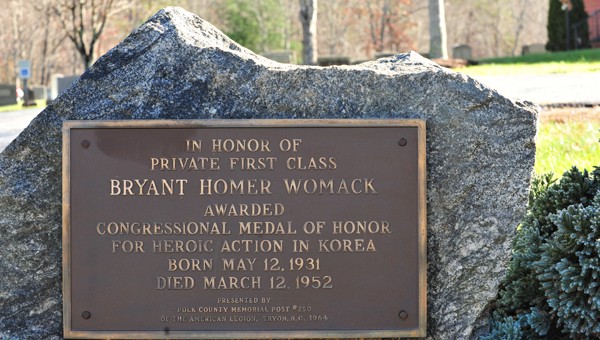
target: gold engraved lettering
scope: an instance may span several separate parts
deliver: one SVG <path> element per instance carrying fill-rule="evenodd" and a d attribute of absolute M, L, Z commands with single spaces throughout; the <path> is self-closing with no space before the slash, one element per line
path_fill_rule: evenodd
<path fill-rule="evenodd" d="M 302 143 L 302 139 L 282 139 L 279 144 L 279 146 L 280 150 L 285 152 L 292 151 L 294 152 L 298 151 L 299 145 Z"/>
<path fill-rule="evenodd" d="M 302 193 L 310 195 L 315 194 L 323 195 L 324 194 L 334 195 L 365 194 L 378 194 L 373 185 L 374 179 L 362 178 L 364 179 L 357 179 L 347 180 L 343 179 L 339 180 L 333 179 L 283 179 L 288 194 L 297 194 Z"/>
<path fill-rule="evenodd" d="M 271 152 L 269 144 L 269 140 L 260 139 L 212 139 L 212 153 L 231 152 Z"/>
<path fill-rule="evenodd" d="M 195 313 L 197 312 L 195 307 L 177 307 L 177 313 Z"/>
<path fill-rule="evenodd" d="M 335 253 L 342 252 L 346 253 L 367 252 L 376 252 L 375 244 L 372 239 L 365 240 L 363 239 L 331 239 L 329 240 L 319 240 L 319 252 L 324 253 Z"/>
<path fill-rule="evenodd" d="M 167 276 L 169 277 L 157 277 L 157 283 L 156 290 L 186 290 L 193 289 L 195 285 L 195 280 L 191 277 Z"/>
<path fill-rule="evenodd" d="M 262 321 L 265 322 L 275 322 L 279 323 L 282 322 L 302 322 L 307 321 L 305 317 L 301 315 L 295 316 L 297 315 L 265 315 L 267 316 L 262 316 Z"/>
<path fill-rule="evenodd" d="M 197 307 L 197 312 L 200 313 L 227 313 L 230 307 L 224 307 L 220 306 L 216 307 L 210 306 L 201 306 Z"/>
<path fill-rule="evenodd" d="M 257 298 L 242 297 L 230 298 L 224 298 L 222 297 L 217 299 L 217 303 L 220 304 L 255 304 L 259 303 L 259 299 Z M 269 303 L 271 298 L 261 298 L 261 303 Z"/>
<path fill-rule="evenodd" d="M 185 322 L 187 319 L 187 317 L 185 316 L 172 316 L 171 319 L 172 322 Z"/>
<path fill-rule="evenodd" d="M 237 253 L 242 252 L 247 253 L 251 252 L 264 253 L 279 253 L 283 252 L 283 240 L 270 240 L 266 239 L 262 240 L 254 240 L 245 239 L 241 240 L 231 240 L 233 241 L 224 240 L 221 249 L 220 253 Z"/>
<path fill-rule="evenodd" d="M 255 262 L 256 262 L 256 258 L 242 258 L 238 259 L 233 258 L 229 259 L 222 259 L 223 267 L 223 271 L 253 271 Z"/>
<path fill-rule="evenodd" d="M 201 152 L 202 150 L 202 140 L 186 140 L 186 152 Z"/>
<path fill-rule="evenodd" d="M 300 156 L 296 157 L 291 157 L 287 159 L 286 163 L 287 169 L 292 170 L 335 170 L 337 167 L 337 163 L 335 157 L 312 157 L 306 158 Z"/>
<path fill-rule="evenodd" d="M 196 259 L 198 258 L 188 259 L 185 258 L 181 259 L 174 259 L 170 258 L 168 261 L 168 271 L 172 272 L 173 271 L 180 271 L 184 272 L 191 271 L 211 271 L 213 268 L 213 259 Z"/>
<path fill-rule="evenodd" d="M 230 160 L 230 170 L 254 171 L 259 170 L 274 170 L 274 164 L 277 159 L 276 157 L 261 157 L 257 158 L 235 157 L 231 157 Z"/>
<path fill-rule="evenodd" d="M 293 252 L 297 253 L 308 252 L 309 248 L 309 240 L 300 240 L 294 239 L 293 242 Z"/>
<path fill-rule="evenodd" d="M 204 216 L 216 217 L 217 216 L 243 217 L 248 216 L 279 216 L 283 215 L 285 208 L 283 204 L 279 203 L 264 203 L 260 204 L 256 203 L 250 204 L 208 204 L 205 210 Z"/>
<path fill-rule="evenodd" d="M 231 312 L 234 313 L 264 313 L 269 312 L 268 308 L 264 306 L 233 306 L 235 307 L 231 307 Z"/>
<path fill-rule="evenodd" d="M 128 240 L 120 241 L 122 240 L 112 240 L 112 253 L 116 253 L 120 251 L 124 253 L 145 253 L 145 250 L 143 248 L 143 241 L 137 240 L 132 241 Z"/>
<path fill-rule="evenodd" d="M 232 276 L 226 277 L 217 277 L 213 276 L 211 277 L 204 277 L 203 280 L 204 285 L 204 289 L 217 290 L 232 290 L 236 289 L 241 290 L 256 290 L 261 289 L 261 276 L 255 276 L 233 277 Z"/>
<path fill-rule="evenodd" d="M 232 233 L 227 228 L 227 221 L 219 222 L 167 222 L 163 223 L 157 222 L 152 223 L 142 222 L 101 222 L 96 225 L 96 230 L 99 235 L 199 235 L 227 235 Z"/>
<path fill-rule="evenodd" d="M 231 195 L 235 194 L 244 195 L 261 195 L 272 194 L 270 186 L 271 186 L 271 181 L 264 179 L 242 179 L 238 180 L 230 179 L 227 180 L 223 179 L 200 179 L 200 190 L 199 195 L 223 195 L 227 194 Z"/>
<path fill-rule="evenodd" d="M 166 239 L 168 240 L 153 240 L 153 253 L 211 253 L 214 251 L 213 244 L 213 240 L 172 240 Z"/>
<path fill-rule="evenodd" d="M 389 223 L 388 221 L 333 221 L 333 234 L 390 234 Z"/>
<path fill-rule="evenodd" d="M 110 196 L 160 196 L 175 195 L 184 196 L 184 187 L 188 180 L 186 179 L 166 179 L 158 180 L 140 179 L 126 180 L 110 179 Z"/>
<path fill-rule="evenodd" d="M 179 158 L 175 157 L 169 158 L 156 158 L 152 157 L 150 160 L 150 167 L 152 171 L 158 170 L 163 171 L 175 171 L 179 170 L 190 171 L 205 171 L 203 170 L 215 171 L 220 170 L 220 158 L 209 158 L 205 157 L 189 158 Z"/>
<path fill-rule="evenodd" d="M 325 221 L 306 221 L 303 226 L 303 230 L 305 234 L 321 234 L 323 229 L 325 226 Z"/>
<path fill-rule="evenodd" d="M 189 322 L 203 322 L 201 323 L 208 322 L 226 322 L 228 319 L 224 316 L 203 315 L 202 315 L 191 315 L 193 316 L 189 316 Z"/>
<path fill-rule="evenodd" d="M 262 235 L 293 235 L 297 234 L 296 230 L 293 227 L 291 221 L 287 221 L 284 225 L 284 222 L 271 222 L 267 221 L 245 222 L 239 221 L 239 234 Z"/>
<path fill-rule="evenodd" d="M 245 316 L 229 316 L 228 322 L 258 322 L 258 318 L 255 316 L 251 315 L 247 315 Z"/>

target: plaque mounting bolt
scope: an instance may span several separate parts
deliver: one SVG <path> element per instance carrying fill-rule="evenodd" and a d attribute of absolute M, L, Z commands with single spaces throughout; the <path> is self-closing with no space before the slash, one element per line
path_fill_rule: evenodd
<path fill-rule="evenodd" d="M 407 144 L 407 139 L 403 138 L 402 138 L 398 141 L 398 145 L 402 146 L 406 146 Z"/>
<path fill-rule="evenodd" d="M 81 313 L 83 319 L 87 319 L 86 320 L 91 318 L 91 313 L 88 311 L 83 311 L 82 314 Z"/>
<path fill-rule="evenodd" d="M 84 149 L 88 149 L 91 143 L 87 140 L 83 140 L 81 143 L 81 145 Z"/>
<path fill-rule="evenodd" d="M 408 314 L 405 310 L 401 310 L 399 313 L 399 318 L 403 320 L 406 320 L 408 318 Z"/>

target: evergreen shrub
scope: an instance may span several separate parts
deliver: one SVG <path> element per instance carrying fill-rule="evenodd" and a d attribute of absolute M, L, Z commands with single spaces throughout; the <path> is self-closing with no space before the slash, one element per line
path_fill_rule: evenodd
<path fill-rule="evenodd" d="M 547 25 L 548 41 L 545 48 L 549 51 L 562 51 L 566 50 L 566 24 L 565 11 L 561 9 L 563 3 L 559 0 L 550 0 Z M 583 0 L 571 0 L 572 5 L 572 9 L 569 13 L 569 21 L 571 26 L 570 31 L 570 49 L 585 48 L 590 48 L 589 37 L 589 29 L 587 21 L 588 16 L 585 10 Z M 578 32 L 579 41 L 574 41 L 575 34 L 572 25 L 579 23 Z"/>
<path fill-rule="evenodd" d="M 513 244 L 513 251 L 507 274 L 501 286 L 498 298 L 493 307 L 492 331 L 481 339 L 501 339 L 572 338 L 577 339 L 600 338 L 600 166 L 592 174 L 573 168 L 564 174 L 560 181 L 553 181 L 551 174 L 534 179 L 530 195 L 528 212 L 518 229 Z"/>

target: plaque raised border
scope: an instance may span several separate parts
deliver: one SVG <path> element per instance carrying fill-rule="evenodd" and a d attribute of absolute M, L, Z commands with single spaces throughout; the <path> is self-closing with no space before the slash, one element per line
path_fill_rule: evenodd
<path fill-rule="evenodd" d="M 264 119 L 266 120 L 149 120 L 127 121 L 65 121 L 63 127 L 63 170 L 62 174 L 63 218 L 63 322 L 65 338 L 89 338 L 158 339 L 166 337 L 176 339 L 249 339 L 272 338 L 366 338 L 411 337 L 426 337 L 427 312 L 426 295 L 427 288 L 426 219 L 426 132 L 425 121 L 416 119 L 379 119 L 357 120 L 352 119 L 326 120 L 285 119 L 281 120 Z M 349 329 L 327 330 L 294 329 L 286 330 L 266 330 L 186 331 L 121 331 L 73 330 L 72 325 L 73 312 L 72 307 L 71 280 L 72 276 L 71 235 L 71 129 L 157 129 L 268 128 L 324 128 L 389 127 L 409 127 L 417 129 L 418 196 L 417 201 L 418 228 L 417 232 L 418 252 L 417 260 L 418 276 L 418 317 L 417 327 L 409 329 Z M 399 146 L 407 141 L 398 140 Z M 405 317 L 400 310 L 400 318 Z"/>

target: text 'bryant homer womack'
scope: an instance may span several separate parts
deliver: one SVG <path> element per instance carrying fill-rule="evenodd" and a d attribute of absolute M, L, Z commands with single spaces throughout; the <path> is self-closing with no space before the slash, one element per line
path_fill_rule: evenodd
<path fill-rule="evenodd" d="M 295 195 L 302 194 L 310 195 L 314 194 L 343 195 L 372 195 L 378 193 L 374 185 L 375 178 L 355 178 L 351 179 L 282 179 L 287 194 Z M 189 179 L 110 179 L 110 196 L 182 196 L 191 191 L 188 189 Z M 272 182 L 267 179 L 220 179 L 202 178 L 191 192 L 202 196 L 219 195 L 273 195 Z"/>

